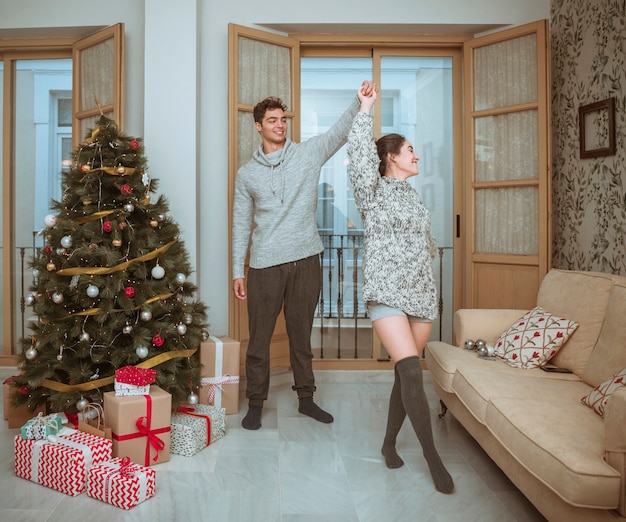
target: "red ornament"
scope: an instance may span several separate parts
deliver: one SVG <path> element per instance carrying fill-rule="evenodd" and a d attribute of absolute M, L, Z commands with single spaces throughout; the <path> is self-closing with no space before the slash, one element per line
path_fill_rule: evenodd
<path fill-rule="evenodd" d="M 44 248 L 44 251 L 48 254 L 52 253 L 52 250 L 50 246 L 48 245 L 47 244 Z"/>
<path fill-rule="evenodd" d="M 161 335 L 157 334 L 155 335 L 154 335 L 152 340 L 152 344 L 157 347 L 162 347 L 165 342 L 165 340 Z"/>
<path fill-rule="evenodd" d="M 23 395 L 28 395 L 30 391 L 29 387 L 26 385 L 24 385 L 19 388 L 19 393 Z"/>
<path fill-rule="evenodd" d="M 133 190 L 130 184 L 126 183 L 121 186 L 120 190 L 123 195 L 128 195 L 132 194 Z"/>
<path fill-rule="evenodd" d="M 125 287 L 124 290 L 125 295 L 130 298 L 133 298 L 135 295 L 135 289 L 132 287 Z"/>
<path fill-rule="evenodd" d="M 110 221 L 104 221 L 102 225 L 102 227 L 103 231 L 107 232 L 111 232 L 112 228 L 112 225 Z"/>
<path fill-rule="evenodd" d="M 134 150 L 137 150 L 139 147 L 139 142 L 136 140 L 134 139 L 130 141 L 130 143 Z"/>

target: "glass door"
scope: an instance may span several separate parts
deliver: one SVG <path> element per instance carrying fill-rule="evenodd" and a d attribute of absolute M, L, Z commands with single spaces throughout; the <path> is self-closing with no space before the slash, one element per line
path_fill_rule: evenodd
<path fill-rule="evenodd" d="M 434 263 L 435 274 L 439 287 L 441 320 L 434 324 L 431 339 L 451 341 L 451 330 L 453 307 L 454 237 L 454 198 L 453 59 L 449 56 L 420 55 L 386 51 L 372 52 L 366 57 L 301 57 L 301 137 L 303 141 L 328 129 L 354 99 L 356 91 L 364 79 L 375 79 L 380 86 L 380 114 L 375 115 L 376 136 L 394 132 L 404 135 L 414 146 L 420 158 L 420 175 L 411 181 L 432 214 L 432 231 L 439 247 L 438 256 Z M 319 181 L 317 218 L 318 226 L 325 248 L 322 259 L 323 269 L 323 286 L 315 321 L 312 344 L 316 358 L 387 358 L 384 349 L 377 349 L 362 295 L 362 243 L 363 227 L 354 203 L 348 175 L 347 153 L 345 145 L 324 167 Z"/>

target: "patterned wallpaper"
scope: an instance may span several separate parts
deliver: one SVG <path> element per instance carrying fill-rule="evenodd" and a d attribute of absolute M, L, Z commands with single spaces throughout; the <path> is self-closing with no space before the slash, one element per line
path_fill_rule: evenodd
<path fill-rule="evenodd" d="M 553 202 L 553 267 L 562 269 L 589 270 L 626 275 L 626 0 L 552 0 L 550 29 L 552 90 L 551 100 L 553 173 L 552 184 Z M 578 107 L 611 97 L 615 99 L 616 154 L 597 158 L 579 159 Z"/>

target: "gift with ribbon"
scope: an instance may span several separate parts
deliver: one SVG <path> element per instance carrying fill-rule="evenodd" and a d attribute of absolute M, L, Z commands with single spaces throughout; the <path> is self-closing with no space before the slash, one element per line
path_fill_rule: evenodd
<path fill-rule="evenodd" d="M 116 457 L 89 469 L 87 492 L 88 496 L 123 509 L 129 509 L 154 496 L 156 489 L 156 471 L 152 468 L 133 463 L 129 457 L 120 458 Z"/>
<path fill-rule="evenodd" d="M 40 411 L 37 416 L 27 421 L 21 428 L 21 437 L 28 440 L 32 439 L 37 440 L 46 439 L 51 435 L 57 435 L 63 424 L 63 419 L 61 415 L 55 413 L 47 415 L 43 415 Z"/>
<path fill-rule="evenodd" d="M 171 453 L 186 456 L 192 456 L 219 439 L 225 435 L 225 409 L 201 404 L 188 407 L 177 407 L 171 415 Z"/>
<path fill-rule="evenodd" d="M 15 394 L 19 392 L 17 387 L 12 383 L 18 376 L 7 377 L 3 382 L 3 395 L 4 419 L 8 421 L 8 427 L 12 429 L 20 427 L 27 421 L 41 412 L 45 414 L 45 405 L 43 404 L 32 410 L 26 404 L 16 405 L 15 400 Z"/>
<path fill-rule="evenodd" d="M 233 414 L 239 412 L 239 392 L 240 342 L 225 336 L 218 337 L 210 335 L 207 340 L 200 344 L 199 356 L 202 369 L 199 396 L 199 403 L 225 408 L 226 414 Z"/>
<path fill-rule="evenodd" d="M 62 427 L 56 435 L 50 435 L 48 439 L 41 440 L 25 439 L 20 435 L 16 435 L 14 439 L 15 459 L 15 472 L 18 476 L 56 490 L 71 496 L 75 496 L 85 491 L 87 484 L 87 473 L 92 466 L 111 459 L 112 455 L 112 441 L 66 427 Z"/>
<path fill-rule="evenodd" d="M 170 456 L 171 427 L 170 427 L 172 403 L 172 395 L 155 385 L 151 385 L 150 394 L 138 396 L 117 396 L 113 391 L 104 393 L 104 413 L 108 426 L 112 429 L 113 447 L 113 456 L 122 458 L 128 455 L 132 462 L 146 466 L 168 461 Z"/>
<path fill-rule="evenodd" d="M 156 370 L 149 368 L 142 368 L 135 366 L 126 366 L 117 369 L 115 373 L 114 387 L 116 396 L 143 395 L 150 393 L 150 385 L 154 383 L 156 379 Z"/>

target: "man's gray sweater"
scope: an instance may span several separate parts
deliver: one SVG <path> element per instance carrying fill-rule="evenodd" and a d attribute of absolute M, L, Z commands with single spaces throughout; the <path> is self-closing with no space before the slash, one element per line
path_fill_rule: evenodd
<path fill-rule="evenodd" d="M 254 153 L 252 159 L 238 170 L 235 182 L 232 237 L 232 279 L 244 278 L 244 265 L 247 252 L 250 246 L 250 258 L 249 263 L 251 268 L 264 268 L 298 260 L 320 253 L 323 249 L 316 223 L 316 214 L 319 178 L 322 166 L 345 142 L 354 117 L 358 111 L 359 103 L 356 99 L 329 130 L 302 143 L 296 143 L 288 139 L 283 148 L 269 154 L 264 154 L 262 144 Z"/>

